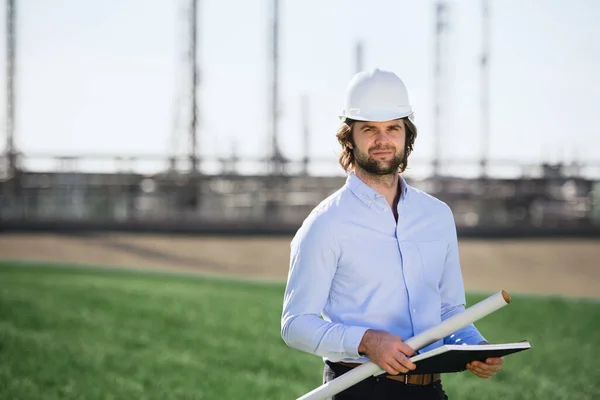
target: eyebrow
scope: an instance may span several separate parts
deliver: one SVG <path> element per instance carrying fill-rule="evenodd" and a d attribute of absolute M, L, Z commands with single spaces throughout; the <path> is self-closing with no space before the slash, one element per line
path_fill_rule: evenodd
<path fill-rule="evenodd" d="M 401 128 L 401 125 L 399 124 L 394 124 L 386 127 L 386 129 L 395 128 Z M 365 125 L 360 129 L 363 130 L 368 128 L 372 128 L 376 129 L 377 127 L 373 125 Z"/>

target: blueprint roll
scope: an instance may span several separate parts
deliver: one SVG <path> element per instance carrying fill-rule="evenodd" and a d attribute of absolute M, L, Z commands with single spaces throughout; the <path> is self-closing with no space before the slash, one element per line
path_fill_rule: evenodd
<path fill-rule="evenodd" d="M 414 349 L 418 350 L 445 337 L 470 324 L 494 312 L 510 303 L 510 296 L 506 291 L 502 290 L 474 305 L 468 308 L 463 312 L 453 316 L 438 325 L 408 339 L 405 342 Z M 371 376 L 386 373 L 383 369 L 373 362 L 367 362 L 362 365 L 357 367 L 337 378 L 319 387 L 297 399 L 298 400 L 325 400 L 334 395 L 337 394 Z"/>

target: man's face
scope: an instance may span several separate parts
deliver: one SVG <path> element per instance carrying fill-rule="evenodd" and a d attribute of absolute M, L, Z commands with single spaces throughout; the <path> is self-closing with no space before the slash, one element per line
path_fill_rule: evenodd
<path fill-rule="evenodd" d="M 357 165 L 368 173 L 379 175 L 386 175 L 396 173 L 403 160 L 406 134 L 405 129 L 405 125 L 403 120 L 390 120 L 392 121 L 377 122 L 356 121 L 353 126 L 354 152 Z"/>

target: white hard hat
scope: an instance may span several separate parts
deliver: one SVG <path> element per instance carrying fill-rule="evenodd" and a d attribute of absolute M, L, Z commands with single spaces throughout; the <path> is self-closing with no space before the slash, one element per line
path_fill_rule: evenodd
<path fill-rule="evenodd" d="M 357 73 L 351 80 L 348 85 L 345 96 L 344 108 L 339 118 L 343 120 L 346 118 L 363 121 L 385 121 L 408 117 L 412 118 L 413 111 L 410 104 L 407 90 L 403 82 L 397 75 L 392 72 L 376 69 Z"/>

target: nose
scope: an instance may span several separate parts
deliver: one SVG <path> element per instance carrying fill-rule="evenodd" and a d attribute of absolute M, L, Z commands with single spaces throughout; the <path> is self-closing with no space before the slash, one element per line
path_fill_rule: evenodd
<path fill-rule="evenodd" d="M 375 144 L 380 144 L 387 143 L 390 141 L 388 136 L 384 130 L 379 130 L 376 135 L 375 138 Z"/>

